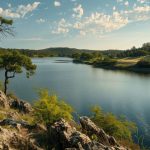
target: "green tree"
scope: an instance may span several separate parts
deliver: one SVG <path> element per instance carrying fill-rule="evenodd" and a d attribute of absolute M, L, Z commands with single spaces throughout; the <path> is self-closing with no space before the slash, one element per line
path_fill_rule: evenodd
<path fill-rule="evenodd" d="M 131 142 L 132 142 L 132 132 L 133 134 L 136 130 L 137 129 L 135 124 L 132 122 L 128 121 L 123 117 L 118 118 L 114 115 L 111 113 L 104 113 L 101 109 L 100 107 L 96 106 L 95 105 L 92 109 L 93 115 L 91 118 L 96 124 L 97 125 L 101 128 L 103 128 L 106 133 L 108 133 L 108 134 L 113 136 L 119 140 L 127 140 Z"/>
<path fill-rule="evenodd" d="M 73 117 L 72 114 L 73 110 L 71 106 L 68 105 L 68 104 L 61 100 L 60 101 L 56 95 L 49 95 L 48 91 L 46 90 L 41 90 L 39 93 L 39 100 L 35 102 L 34 107 L 35 117 L 37 121 L 42 122 L 46 125 L 52 124 L 53 123 L 58 120 L 58 119 L 63 118 L 69 121 L 70 119 L 71 121 Z"/>
<path fill-rule="evenodd" d="M 32 62 L 30 58 L 30 57 L 24 55 L 19 53 L 20 52 L 14 51 L 10 52 L 8 52 L 2 55 L 1 54 L 0 61 L 0 67 L 4 69 L 5 70 L 5 74 L 4 89 L 5 95 L 7 92 L 7 86 L 9 82 L 10 77 L 11 78 L 14 78 L 17 72 L 18 73 L 22 73 L 23 69 L 23 67 L 26 71 L 26 75 L 28 79 L 31 75 L 33 75 L 36 69 L 36 65 L 32 64 Z"/>
<path fill-rule="evenodd" d="M 2 18 L 4 17 L 0 17 L 0 34 L 4 36 L 8 35 L 7 34 L 11 35 L 15 35 L 13 34 L 13 30 L 12 23 L 13 25 L 13 20 Z"/>

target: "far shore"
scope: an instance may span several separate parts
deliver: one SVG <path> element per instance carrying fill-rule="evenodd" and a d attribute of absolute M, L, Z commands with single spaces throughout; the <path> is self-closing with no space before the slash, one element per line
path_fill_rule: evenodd
<path fill-rule="evenodd" d="M 140 57 L 136 58 L 128 58 L 118 59 L 116 64 L 109 65 L 105 65 L 99 64 L 98 65 L 92 62 L 79 60 L 74 59 L 73 62 L 76 63 L 83 64 L 92 65 L 93 67 L 105 69 L 110 70 L 119 70 L 132 72 L 146 74 L 150 74 L 150 68 L 147 68 L 139 67 L 135 64 L 142 58 Z"/>

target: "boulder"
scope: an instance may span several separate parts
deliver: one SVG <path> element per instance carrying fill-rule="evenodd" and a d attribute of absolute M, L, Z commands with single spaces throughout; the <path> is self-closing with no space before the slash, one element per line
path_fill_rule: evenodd
<path fill-rule="evenodd" d="M 32 106 L 28 103 L 24 101 L 17 98 L 14 99 L 10 98 L 9 102 L 10 100 L 10 106 L 11 108 L 19 110 L 19 112 L 25 113 L 29 113 L 33 111 Z"/>

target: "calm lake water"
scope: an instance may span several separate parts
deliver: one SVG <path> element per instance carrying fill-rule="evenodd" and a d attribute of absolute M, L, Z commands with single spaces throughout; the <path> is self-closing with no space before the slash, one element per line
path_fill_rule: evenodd
<path fill-rule="evenodd" d="M 63 99 L 73 106 L 76 111 L 81 115 L 88 115 L 90 107 L 94 105 L 100 105 L 104 111 L 108 112 L 112 112 L 117 115 L 125 115 L 128 119 L 136 122 L 140 128 L 140 132 L 146 137 L 145 143 L 150 145 L 150 131 L 149 127 L 150 123 L 150 75 L 143 75 L 139 74 L 120 71 L 113 71 L 96 68 L 93 68 L 92 66 L 81 64 L 74 64 L 71 59 L 67 58 L 36 58 L 32 60 L 37 66 L 36 74 L 29 79 L 26 79 L 25 74 L 21 74 L 16 77 L 10 81 L 9 90 L 14 91 L 16 95 L 25 100 L 32 102 L 37 99 L 36 89 L 41 88 L 47 88 L 51 92 L 57 93 L 59 97 Z M 0 80 L 3 80 L 3 71 L 0 71 Z"/>

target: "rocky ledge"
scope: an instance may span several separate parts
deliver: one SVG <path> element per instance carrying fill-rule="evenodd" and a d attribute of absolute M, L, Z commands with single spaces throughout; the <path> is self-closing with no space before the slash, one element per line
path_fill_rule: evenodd
<path fill-rule="evenodd" d="M 88 117 L 80 117 L 79 122 L 81 124 L 77 125 L 73 122 L 69 122 L 63 119 L 63 118 L 51 125 L 48 125 L 47 128 L 42 125 L 36 124 L 32 125 L 27 122 L 16 117 L 13 117 L 16 115 L 10 115 L 10 109 L 16 110 L 16 113 L 28 113 L 32 112 L 32 108 L 30 104 L 18 99 L 14 99 L 7 97 L 4 93 L 0 91 L 0 114 L 6 113 L 10 118 L 0 119 L 0 150 L 52 150 L 50 149 L 57 150 L 129 150 L 129 149 L 118 144 L 114 137 L 110 136 L 105 133 L 103 129 L 101 129 L 94 124 Z M 94 134 L 97 138 L 95 141 L 92 137 Z"/>

